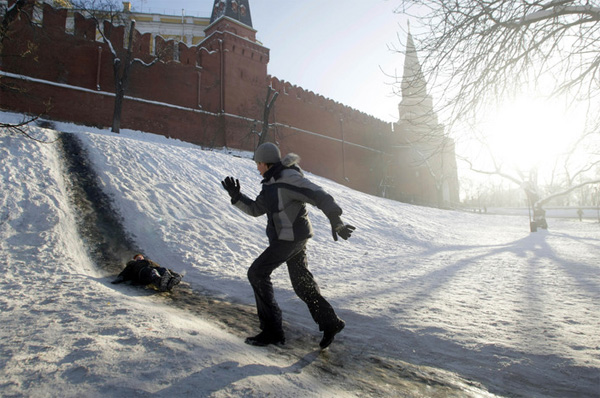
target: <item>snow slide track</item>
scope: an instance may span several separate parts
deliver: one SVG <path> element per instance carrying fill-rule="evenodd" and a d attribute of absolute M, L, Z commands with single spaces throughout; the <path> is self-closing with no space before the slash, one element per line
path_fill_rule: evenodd
<path fill-rule="evenodd" d="M 290 367 L 302 371 L 309 371 L 328 383 L 339 385 L 358 396 L 389 396 L 390 391 L 395 391 L 399 397 L 490 397 L 494 396 L 477 384 L 464 380 L 455 374 L 438 369 L 410 364 L 376 352 L 352 351 L 352 338 L 345 336 L 325 351 L 318 350 L 318 336 L 304 334 L 286 326 L 288 341 L 284 347 L 269 346 L 265 348 L 270 354 L 287 357 L 295 363 Z M 111 198 L 103 192 L 82 144 L 75 134 L 61 133 L 59 139 L 71 199 L 77 210 L 79 231 L 89 251 L 92 261 L 109 275 L 116 275 L 133 252 L 142 252 L 124 226 L 123 221 L 113 207 Z M 226 302 L 212 297 L 200 290 L 195 290 L 189 283 L 182 282 L 173 292 L 160 294 L 173 305 L 202 317 L 210 319 L 226 327 L 230 332 L 243 338 L 256 332 L 258 327 L 254 308 L 243 304 Z M 148 294 L 155 294 L 154 290 L 148 289 Z"/>

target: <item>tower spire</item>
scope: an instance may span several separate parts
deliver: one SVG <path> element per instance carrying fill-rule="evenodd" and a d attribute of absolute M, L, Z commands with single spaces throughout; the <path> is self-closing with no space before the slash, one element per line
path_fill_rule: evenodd
<path fill-rule="evenodd" d="M 410 33 L 410 24 L 407 35 L 403 74 L 401 84 L 401 89 L 402 99 L 398 107 L 400 121 L 409 122 L 415 132 L 422 129 L 424 134 L 430 134 L 432 130 L 438 130 L 438 125 L 437 116 L 433 108 L 433 102 L 431 97 L 427 92 L 427 83 L 417 53 L 412 34 Z"/>
<path fill-rule="evenodd" d="M 408 27 L 407 41 L 405 54 L 403 75 L 401 85 L 402 95 L 403 97 L 414 96 L 423 96 L 427 95 L 426 90 L 426 83 L 418 57 L 411 32 L 410 31 L 410 23 Z"/>
<path fill-rule="evenodd" d="M 249 4 L 249 0 L 215 0 L 210 21 L 211 24 L 222 17 L 227 17 L 235 20 L 252 28 L 252 23 Z"/>

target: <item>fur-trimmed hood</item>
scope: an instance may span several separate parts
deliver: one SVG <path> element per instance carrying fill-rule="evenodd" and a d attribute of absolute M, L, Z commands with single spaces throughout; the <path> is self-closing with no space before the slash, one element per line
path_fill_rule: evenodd
<path fill-rule="evenodd" d="M 287 153 L 289 154 L 285 155 L 281 161 L 282 165 L 285 167 L 299 166 L 299 163 L 301 159 L 300 156 L 294 153 Z"/>
<path fill-rule="evenodd" d="M 271 180 L 276 181 L 283 177 L 281 176 L 287 175 L 296 174 L 303 178 L 304 174 L 299 165 L 300 158 L 299 155 L 293 153 L 289 153 L 280 161 L 275 164 L 264 173 L 262 183 L 266 183 Z"/>

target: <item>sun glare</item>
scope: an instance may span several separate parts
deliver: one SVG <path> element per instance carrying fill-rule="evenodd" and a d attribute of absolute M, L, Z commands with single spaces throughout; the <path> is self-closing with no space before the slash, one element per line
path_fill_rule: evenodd
<path fill-rule="evenodd" d="M 485 125 L 485 133 L 495 158 L 503 164 L 526 170 L 552 160 L 567 149 L 569 143 L 580 133 L 582 126 L 579 118 L 566 112 L 565 107 L 556 102 L 551 102 L 528 99 L 521 99 L 499 108 Z"/>

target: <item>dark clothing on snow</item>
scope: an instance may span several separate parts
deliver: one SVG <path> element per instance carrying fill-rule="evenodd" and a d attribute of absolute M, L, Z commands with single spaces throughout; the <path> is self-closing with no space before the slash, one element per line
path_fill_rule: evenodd
<path fill-rule="evenodd" d="M 306 207 L 306 203 L 314 205 L 324 212 L 330 220 L 338 220 L 343 211 L 335 202 L 332 196 L 325 192 L 322 188 L 306 179 L 297 164 L 298 155 L 288 154 L 282 161 L 275 164 L 264 173 L 261 193 L 253 200 L 242 194 L 232 199 L 232 204 L 247 214 L 257 217 L 266 214 L 268 219 L 266 231 L 270 245 L 252 264 L 248 271 L 248 277 L 254 292 L 261 329 L 277 336 L 283 335 L 281 310 L 275 299 L 271 277 L 272 272 L 285 262 L 287 266 L 291 282 L 295 292 L 307 305 L 312 317 L 322 331 L 330 329 L 342 322 L 337 316 L 333 308 L 321 294 L 319 287 L 308 267 L 306 252 L 306 244 L 308 239 L 314 235 Z"/>
<path fill-rule="evenodd" d="M 332 306 L 324 299 L 312 274 L 309 270 L 306 254 L 306 240 L 298 242 L 290 242 L 280 241 L 272 243 L 253 263 L 248 271 L 248 278 L 254 291 L 261 330 L 268 330 L 275 333 L 282 332 L 282 313 L 275 299 L 271 277 L 272 272 L 284 262 L 287 263 L 288 271 L 293 288 L 298 297 L 306 303 L 313 319 L 318 324 L 321 331 L 326 329 L 330 325 L 335 323 L 338 319 Z"/>
<path fill-rule="evenodd" d="M 165 268 L 150 260 L 146 259 L 140 260 L 132 260 L 127 263 L 125 268 L 112 283 L 116 284 L 128 281 L 135 285 L 148 285 L 152 284 L 161 290 L 170 290 L 171 287 L 179 283 L 181 279 L 181 275 L 169 269 Z"/>

